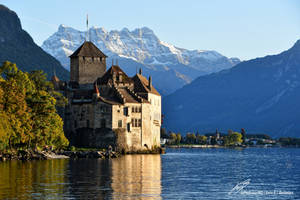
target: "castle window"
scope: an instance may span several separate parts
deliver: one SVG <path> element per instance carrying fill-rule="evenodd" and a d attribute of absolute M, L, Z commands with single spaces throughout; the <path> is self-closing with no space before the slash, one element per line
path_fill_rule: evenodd
<path fill-rule="evenodd" d="M 128 116 L 128 107 L 124 107 L 123 114 L 126 116 Z"/>
<path fill-rule="evenodd" d="M 77 121 L 75 119 L 74 123 L 74 127 L 77 128 Z"/>
<path fill-rule="evenodd" d="M 141 112 L 141 107 L 135 106 L 133 107 L 132 108 L 132 113 L 137 113 Z"/>
<path fill-rule="evenodd" d="M 141 127 L 141 119 L 132 118 L 131 123 L 132 123 L 132 127 Z"/>
<path fill-rule="evenodd" d="M 87 120 L 87 128 L 91 127 L 90 126 L 90 122 L 91 121 Z"/>
<path fill-rule="evenodd" d="M 130 132 L 130 123 L 127 123 L 127 132 Z"/>
<path fill-rule="evenodd" d="M 105 119 L 101 119 L 101 128 L 106 128 L 106 120 Z"/>
<path fill-rule="evenodd" d="M 118 128 L 122 128 L 122 120 L 118 120 Z"/>
<path fill-rule="evenodd" d="M 85 57 L 83 55 L 83 61 L 85 61 Z"/>
<path fill-rule="evenodd" d="M 105 107 L 103 106 L 100 107 L 101 112 L 105 112 Z"/>

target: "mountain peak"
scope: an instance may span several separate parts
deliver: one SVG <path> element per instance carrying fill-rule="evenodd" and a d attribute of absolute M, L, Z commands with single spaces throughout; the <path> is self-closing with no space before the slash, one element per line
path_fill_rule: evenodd
<path fill-rule="evenodd" d="M 5 6 L 0 5 L 0 46 L 3 51 L 0 51 L 0 63 L 1 63 L 7 60 L 17 64 L 18 68 L 24 71 L 41 70 L 48 74 L 50 78 L 55 68 L 58 76 L 62 79 L 67 80 L 69 75 L 65 69 L 59 64 L 59 62 L 36 45 L 31 37 L 27 32 L 22 29 L 20 21 L 16 13 Z"/>
<path fill-rule="evenodd" d="M 12 34 L 8 32 L 12 30 L 19 32 L 18 31 L 22 30 L 20 21 L 16 13 L 5 6 L 1 4 L 0 5 L 0 26 L 2 27 L 0 35 L 10 35 Z"/>
<path fill-rule="evenodd" d="M 164 42 L 159 39 L 149 27 L 142 27 L 131 30 L 124 28 L 120 30 L 113 30 L 107 31 L 97 28 L 91 28 L 89 34 L 89 40 L 93 42 L 100 50 L 111 58 L 120 58 L 120 63 L 125 62 L 129 70 L 133 73 L 136 66 L 143 65 L 148 68 L 148 76 L 150 70 L 152 74 L 159 74 L 158 77 L 164 77 L 164 80 L 159 81 L 161 86 L 159 91 L 165 91 L 165 94 L 171 92 L 189 82 L 199 76 L 208 73 L 216 72 L 221 70 L 230 68 L 239 62 L 239 60 L 232 60 L 214 51 L 196 51 L 176 47 L 176 46 Z M 73 54 L 80 45 L 84 42 L 86 35 L 86 31 L 81 31 L 61 25 L 59 30 L 43 43 L 42 48 L 50 54 L 54 56 L 64 65 L 66 69 L 69 69 L 70 64 L 68 56 Z"/>
<path fill-rule="evenodd" d="M 60 24 L 58 28 L 58 32 L 61 32 L 65 30 L 65 26 L 66 25 Z"/>
<path fill-rule="evenodd" d="M 300 39 L 298 40 L 297 40 L 295 44 L 294 44 L 292 48 L 295 49 L 293 48 L 300 49 Z"/>
<path fill-rule="evenodd" d="M 155 35 L 153 31 L 154 30 L 149 29 L 151 28 L 145 27 L 141 27 L 143 28 L 137 28 L 132 31 L 132 33 L 139 35 L 149 34 L 154 35 Z"/>
<path fill-rule="evenodd" d="M 15 14 L 16 16 L 16 13 L 15 12 L 11 10 L 7 7 L 1 4 L 0 5 L 0 11 L 7 11 Z"/>
<path fill-rule="evenodd" d="M 147 27 L 142 27 L 141 30 L 145 32 L 152 32 L 153 34 L 153 30 Z"/>

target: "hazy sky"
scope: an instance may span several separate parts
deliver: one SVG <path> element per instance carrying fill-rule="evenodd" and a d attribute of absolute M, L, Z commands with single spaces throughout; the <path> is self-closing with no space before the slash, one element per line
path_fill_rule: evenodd
<path fill-rule="evenodd" d="M 289 48 L 300 38 L 300 0 L 195 0 L 105 0 L 0 0 L 0 3 L 5 5 L 16 12 L 20 18 L 23 27 L 33 38 L 38 45 L 41 45 L 43 41 L 55 32 L 60 24 L 64 24 L 80 30 L 85 30 L 86 20 L 86 14 L 88 13 L 90 26 L 104 27 L 107 30 L 120 30 L 125 27 L 132 30 L 138 27 L 146 26 L 152 29 L 159 38 L 164 41 L 179 47 L 190 49 L 211 50 L 215 50 L 228 57 L 237 57 L 244 60 L 272 54 L 276 54 Z"/>

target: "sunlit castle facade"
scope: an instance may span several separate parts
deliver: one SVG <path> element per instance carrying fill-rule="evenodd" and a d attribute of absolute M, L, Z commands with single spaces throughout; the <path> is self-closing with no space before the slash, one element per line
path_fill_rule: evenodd
<path fill-rule="evenodd" d="M 110 145 L 120 150 L 131 151 L 150 149 L 160 146 L 161 108 L 161 96 L 153 86 L 151 77 L 147 78 L 142 75 L 142 69 L 134 77 L 129 77 L 117 64 L 112 66 L 106 71 L 106 60 L 107 56 L 103 53 L 91 42 L 85 41 L 70 57 L 70 81 L 64 88 L 65 93 L 68 98 L 69 103 L 64 114 L 65 132 L 72 145 L 76 146 L 106 148 Z M 56 76 L 52 80 L 57 89 L 62 90 L 59 81 Z"/>

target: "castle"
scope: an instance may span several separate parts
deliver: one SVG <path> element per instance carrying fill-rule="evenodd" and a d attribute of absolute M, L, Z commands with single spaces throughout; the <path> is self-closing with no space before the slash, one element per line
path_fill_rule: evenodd
<path fill-rule="evenodd" d="M 63 114 L 65 132 L 72 146 L 87 147 L 106 148 L 111 145 L 119 150 L 131 151 L 135 151 L 154 148 L 160 146 L 161 106 L 161 96 L 153 86 L 151 76 L 148 79 L 142 75 L 142 69 L 134 77 L 128 77 L 126 73 L 115 63 L 106 71 L 106 60 L 107 56 L 102 52 L 91 42 L 85 41 L 70 57 L 70 82 L 64 83 L 55 76 L 52 79 L 55 89 L 62 91 L 68 99 L 68 103 Z"/>

